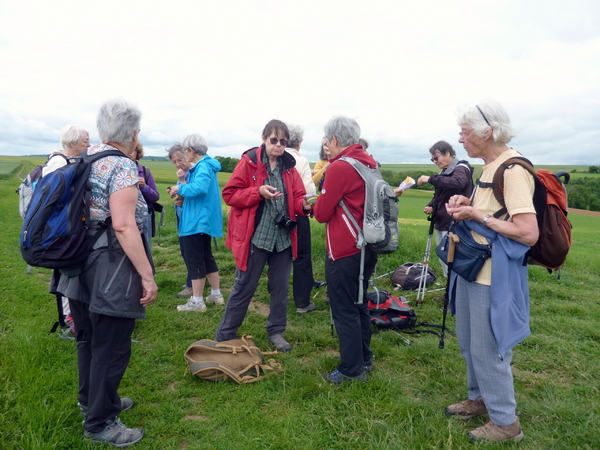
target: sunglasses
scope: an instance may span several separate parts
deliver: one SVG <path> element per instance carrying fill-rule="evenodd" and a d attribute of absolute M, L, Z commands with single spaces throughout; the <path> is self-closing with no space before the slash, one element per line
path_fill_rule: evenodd
<path fill-rule="evenodd" d="M 431 162 L 433 162 L 433 163 L 437 162 L 440 156 L 439 154 L 438 156 L 436 156 L 432 158 L 431 157 Z"/>
<path fill-rule="evenodd" d="M 286 139 L 284 139 L 270 138 L 270 142 L 272 145 L 276 145 L 279 142 L 283 147 L 287 146 L 288 140 Z"/>

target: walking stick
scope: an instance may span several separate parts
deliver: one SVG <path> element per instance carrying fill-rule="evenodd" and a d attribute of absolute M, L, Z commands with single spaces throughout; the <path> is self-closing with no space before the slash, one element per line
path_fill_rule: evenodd
<path fill-rule="evenodd" d="M 424 260 L 422 266 L 421 276 L 419 281 L 419 285 L 417 295 L 416 304 L 424 302 L 426 289 L 426 283 L 428 271 L 429 262 L 430 258 L 433 233 L 434 228 L 435 216 L 435 209 L 433 214 L 428 217 L 427 221 L 430 221 L 429 233 L 425 251 L 424 256 Z"/>
<path fill-rule="evenodd" d="M 459 239 L 453 232 L 449 232 L 448 235 L 449 239 L 448 250 L 448 259 L 447 263 L 448 269 L 448 275 L 445 293 L 443 312 L 442 330 L 441 330 L 439 346 L 440 349 L 444 349 L 444 339 L 446 327 L 446 323 L 447 313 L 449 301 L 449 289 L 451 274 L 455 251 L 455 246 Z"/>

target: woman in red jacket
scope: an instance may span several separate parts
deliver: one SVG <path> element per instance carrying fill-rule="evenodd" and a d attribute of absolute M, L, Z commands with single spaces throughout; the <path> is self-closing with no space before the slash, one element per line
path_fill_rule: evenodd
<path fill-rule="evenodd" d="M 293 218 L 297 215 L 307 215 L 313 206 L 305 200 L 305 189 L 301 178 L 295 168 L 295 158 L 285 151 L 289 135 L 288 127 L 280 120 L 272 120 L 265 127 L 262 134 L 263 144 L 245 152 L 222 192 L 225 203 L 230 206 L 226 246 L 232 250 L 236 266 L 236 281 L 228 299 L 225 312 L 216 334 L 215 341 L 235 340 L 237 329 L 241 326 L 265 265 L 269 264 L 268 277 L 270 296 L 270 312 L 266 326 L 269 341 L 280 351 L 289 351 L 292 347 L 283 337 L 287 321 L 288 286 L 292 262 L 297 250 L 297 235 Z"/>
<path fill-rule="evenodd" d="M 321 192 L 314 209 L 314 217 L 318 222 L 326 223 L 327 256 L 325 272 L 333 318 L 340 341 L 340 353 L 341 361 L 336 370 L 322 376 L 325 380 L 335 384 L 350 381 L 367 381 L 367 375 L 373 368 L 373 355 L 370 347 L 371 325 L 366 298 L 361 305 L 354 303 L 359 293 L 359 279 L 361 260 L 360 249 L 356 246 L 357 238 L 355 229 L 339 203 L 342 198 L 357 223 L 362 226 L 364 213 L 365 191 L 365 183 L 356 170 L 348 163 L 338 160 L 343 156 L 348 156 L 371 168 L 376 167 L 377 163 L 358 143 L 360 136 L 360 128 L 356 120 L 341 116 L 330 119 L 325 128 L 325 142 L 331 155 L 330 163 Z M 377 261 L 377 255 L 366 246 L 365 251 L 363 291 L 367 293 L 367 285 Z"/>

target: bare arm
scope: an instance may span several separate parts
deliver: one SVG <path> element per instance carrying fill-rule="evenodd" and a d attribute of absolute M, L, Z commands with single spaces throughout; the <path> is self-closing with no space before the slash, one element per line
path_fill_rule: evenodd
<path fill-rule="evenodd" d="M 144 306 L 149 306 L 156 298 L 158 289 L 154 279 L 151 266 L 144 249 L 141 236 L 135 221 L 135 210 L 137 202 L 138 190 L 137 185 L 132 185 L 117 191 L 110 195 L 109 199 L 112 224 L 119 243 L 130 260 L 142 278 L 143 296 L 139 302 Z"/>

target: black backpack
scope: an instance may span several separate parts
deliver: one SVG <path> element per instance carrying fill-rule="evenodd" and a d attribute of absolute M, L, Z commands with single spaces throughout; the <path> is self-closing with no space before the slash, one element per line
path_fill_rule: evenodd
<path fill-rule="evenodd" d="M 25 218 L 20 238 L 21 252 L 24 259 L 29 265 L 54 269 L 65 269 L 80 265 L 86 260 L 95 242 L 106 228 L 102 228 L 93 236 L 87 236 L 90 220 L 90 200 L 91 186 L 89 176 L 92 163 L 104 157 L 113 156 L 128 157 L 118 150 L 106 150 L 89 156 L 86 151 L 72 163 L 62 167 L 40 179 L 32 196 Z"/>
<path fill-rule="evenodd" d="M 425 285 L 429 285 L 435 281 L 437 277 L 432 268 L 427 264 L 425 272 L 423 263 L 415 263 L 409 262 L 402 265 L 394 271 L 390 278 L 393 284 L 397 285 L 403 290 L 417 290 L 419 287 L 421 278 L 424 274 L 426 278 Z"/>

